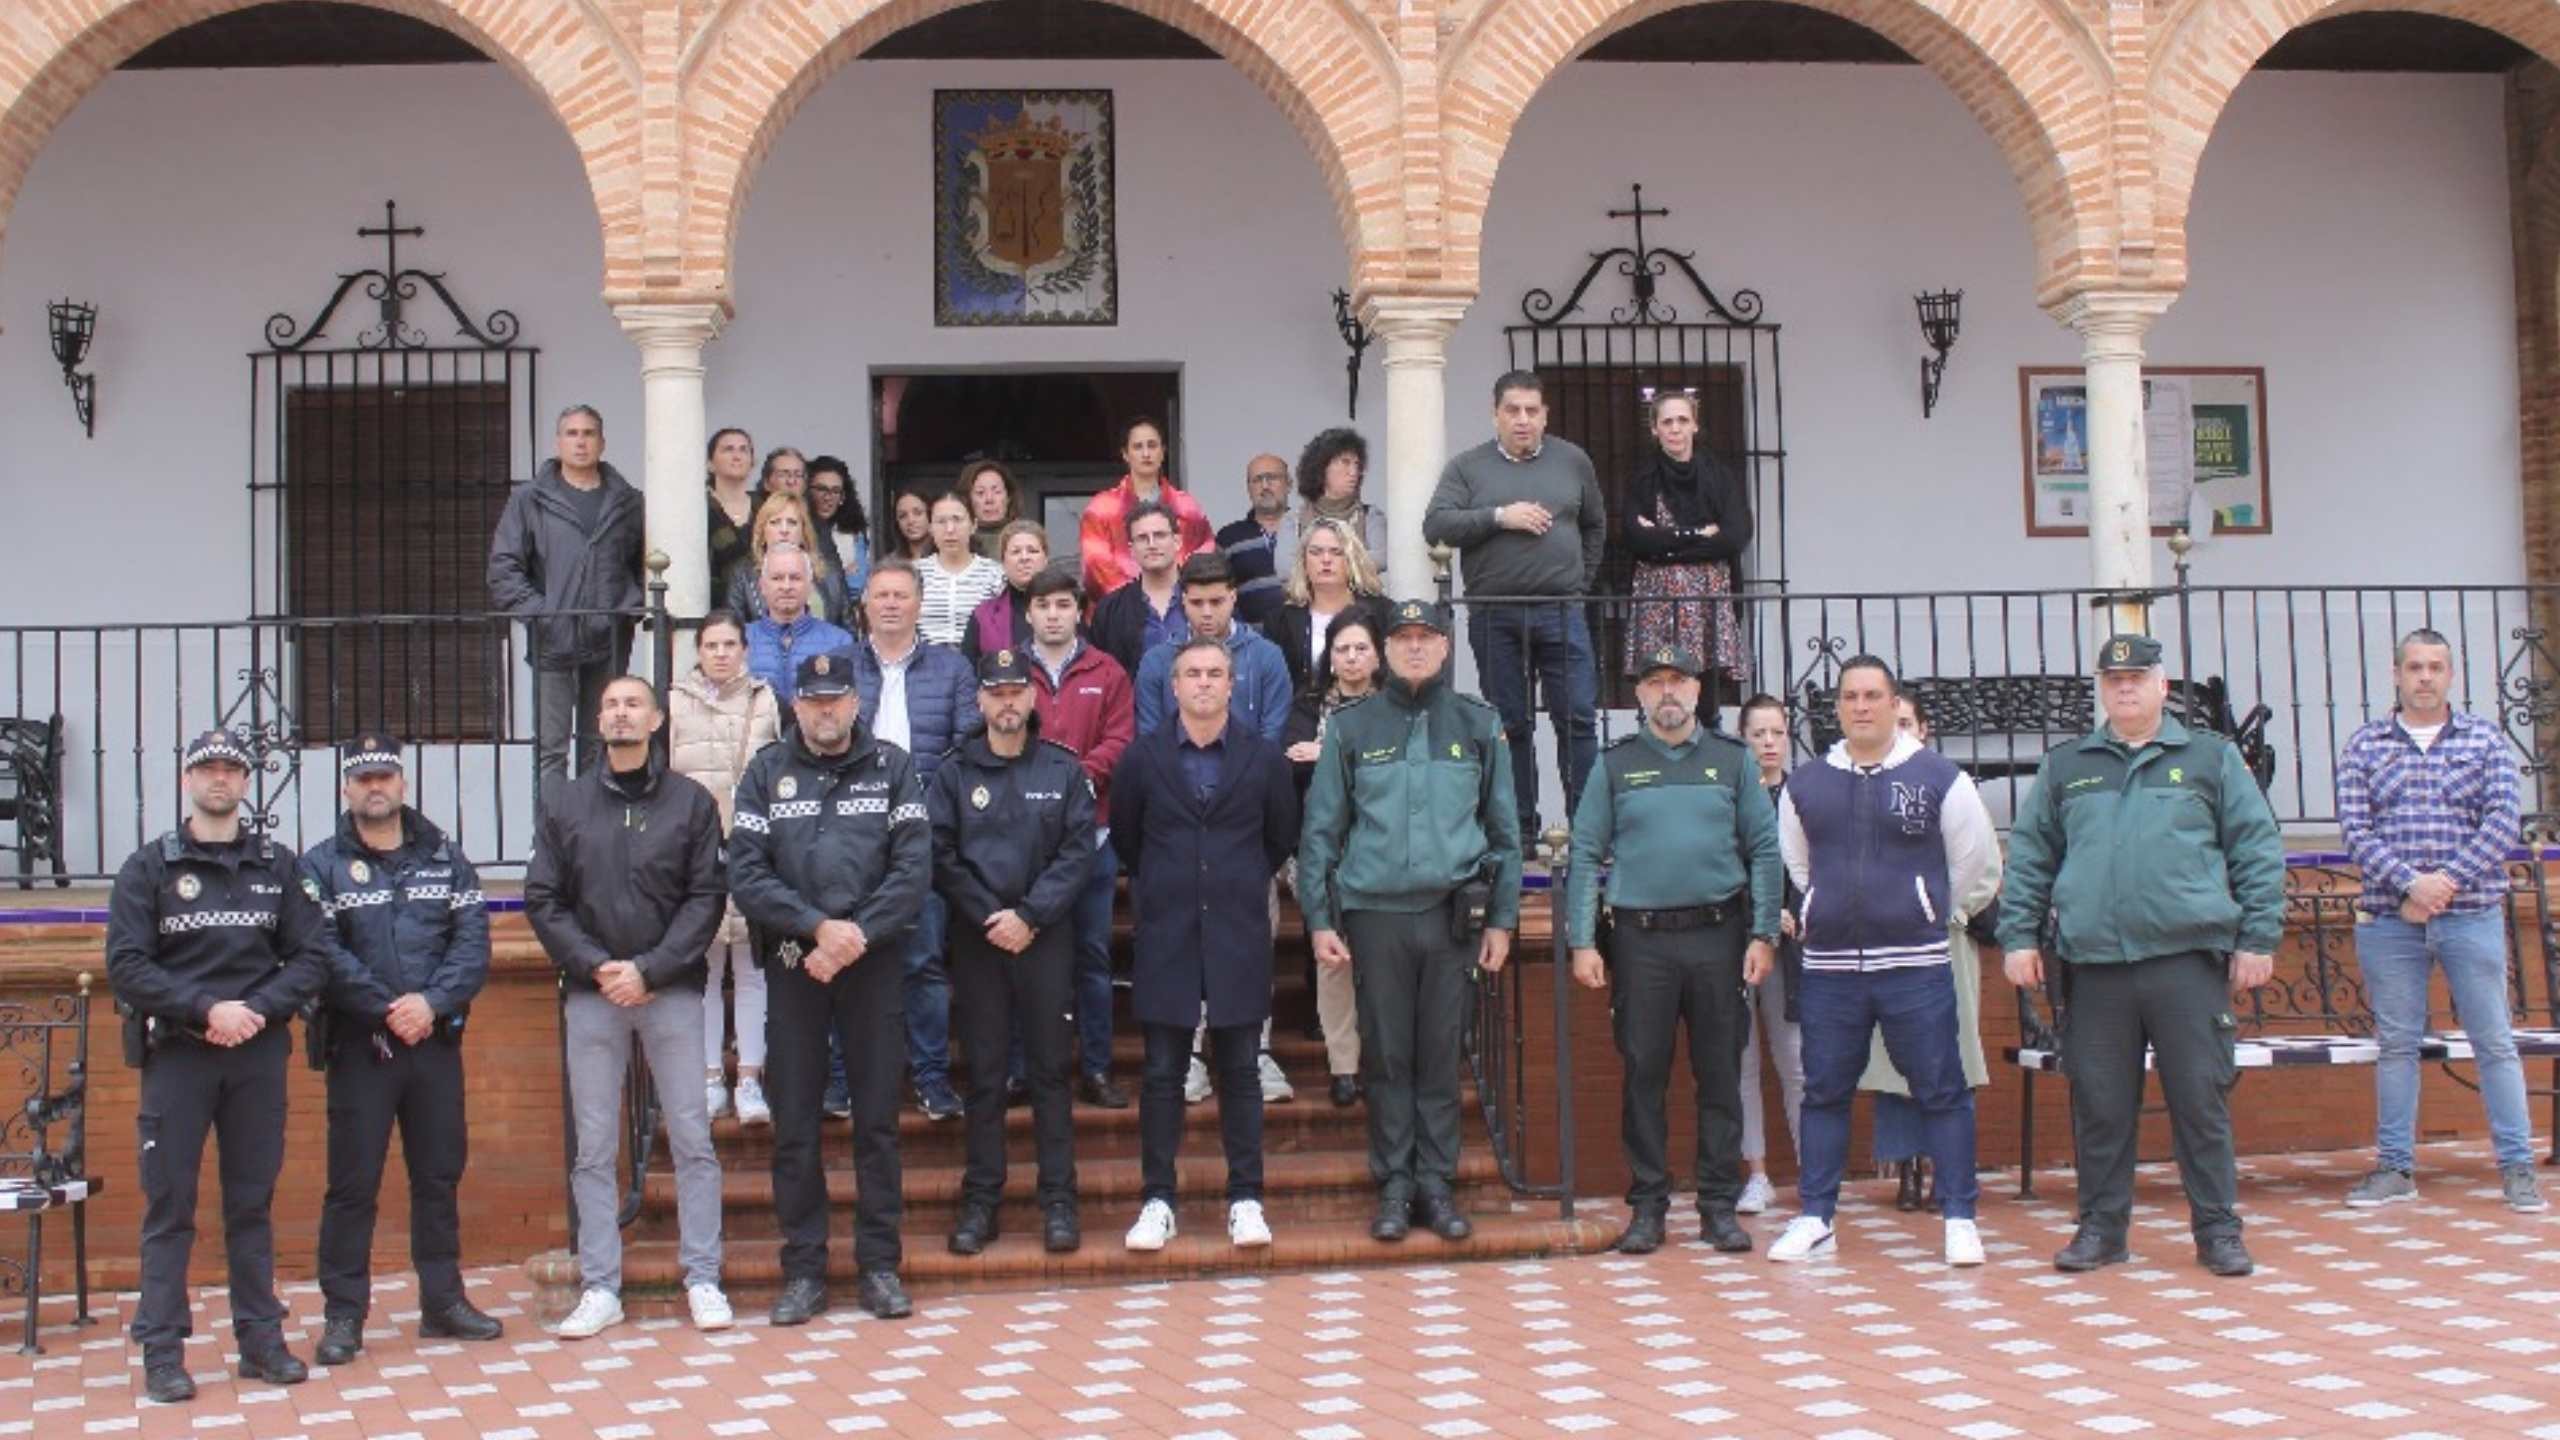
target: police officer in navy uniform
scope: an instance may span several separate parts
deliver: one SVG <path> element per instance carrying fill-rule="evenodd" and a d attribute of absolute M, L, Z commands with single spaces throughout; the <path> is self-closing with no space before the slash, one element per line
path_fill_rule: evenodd
<path fill-rule="evenodd" d="M 1005 1060 L 1009 1036 L 1018 1024 L 1024 1042 L 1038 1165 L 1037 1192 L 1046 1251 L 1066 1254 L 1080 1247 L 1066 1015 L 1070 1008 L 1075 952 L 1074 913 L 1094 856 L 1095 796 L 1074 750 L 1038 739 L 1036 702 L 1028 653 L 1005 648 L 980 658 L 977 706 L 986 725 L 948 753 L 927 788 L 934 852 L 933 879 L 950 910 L 951 967 L 970 1079 L 966 1104 L 966 1161 L 960 1214 L 948 1242 L 954 1254 L 975 1255 L 997 1236 L 1005 1179 Z"/>
<path fill-rule="evenodd" d="M 783 1288 L 771 1311 L 774 1325 L 803 1324 L 830 1308 L 826 1284 L 828 1198 L 818 1145 L 830 1032 L 841 1043 L 854 1110 L 855 1244 L 861 1306 L 879 1318 L 904 1318 L 912 1306 L 900 1282 L 902 1196 L 897 1137 L 899 1086 L 905 1060 L 903 941 L 918 921 L 930 881 L 932 833 L 922 784 L 909 753 L 861 727 L 852 652 L 842 648 L 803 655 L 796 666 L 793 731 L 754 756 L 736 787 L 729 850 L 731 892 L 754 931 L 769 986 L 767 1088 L 773 1114 L 772 1186 L 782 1246 Z"/>
<path fill-rule="evenodd" d="M 328 1184 L 318 1243 L 318 1277 L 325 1300 L 325 1326 L 315 1357 L 322 1366 L 347 1365 L 362 1350 L 377 1203 L 392 1130 L 399 1129 L 410 1185 L 411 1255 L 420 1287 L 419 1337 L 490 1340 L 502 1334 L 501 1323 L 470 1305 L 462 1289 L 457 1191 L 466 1159 L 465 1099 L 460 1044 L 470 1004 L 485 982 L 489 959 L 488 926 L 476 872 L 456 844 L 408 804 L 399 741 L 381 732 L 365 732 L 341 752 L 344 811 L 338 830 L 303 855 L 301 885 L 329 919 L 331 981 L 323 1001 L 327 1024 L 315 1024 L 314 1064 L 325 1067 L 329 1094 Z"/>
<path fill-rule="evenodd" d="M 107 941 L 107 968 L 119 1008 L 127 1012 L 127 1059 L 142 1068 L 137 1126 L 145 1209 L 140 1246 L 141 1288 L 130 1333 L 143 1350 L 146 1394 L 159 1404 L 190 1401 L 197 1391 L 181 1352 L 190 1331 L 188 1269 L 194 1239 L 198 1174 L 208 1131 L 218 1136 L 226 1253 L 241 1376 L 274 1384 L 299 1384 L 308 1372 L 282 1341 L 284 1310 L 273 1285 L 271 1203 L 282 1160 L 290 1016 L 321 993 L 329 974 L 323 916 L 296 882 L 293 852 L 243 828 L 240 812 L 252 771 L 248 742 L 234 731 L 214 730 L 195 738 L 182 754 L 189 817 L 127 858 L 113 887 Z"/>

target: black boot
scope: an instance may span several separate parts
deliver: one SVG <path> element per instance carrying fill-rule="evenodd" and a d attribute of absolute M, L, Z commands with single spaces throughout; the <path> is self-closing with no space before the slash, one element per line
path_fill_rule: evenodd
<path fill-rule="evenodd" d="M 1897 1162 L 1898 1184 L 1895 1203 L 1897 1211 L 1914 1212 L 1920 1210 L 1922 1203 L 1922 1179 L 1919 1160 L 1909 1159 Z"/>
<path fill-rule="evenodd" d="M 1743 1253 L 1753 1249 L 1753 1237 L 1738 1221 L 1734 1212 L 1729 1208 L 1701 1209 L 1701 1223 L 1704 1236 L 1715 1250 L 1726 1253 Z"/>
<path fill-rule="evenodd" d="M 880 1319 L 898 1319 L 908 1317 L 912 1312 L 911 1303 L 896 1273 L 889 1269 L 864 1272 L 859 1281 L 859 1302 L 865 1310 Z"/>
<path fill-rule="evenodd" d="M 770 1318 L 772 1325 L 785 1327 L 801 1325 L 826 1312 L 831 1302 L 822 1277 L 808 1275 L 790 1278 L 771 1308 Z"/>
<path fill-rule="evenodd" d="M 277 1385 L 294 1385 L 302 1383 L 308 1378 L 308 1368 L 303 1361 L 291 1354 L 279 1335 L 254 1344 L 244 1342 L 238 1371 L 243 1379 L 258 1380 Z"/>
<path fill-rule="evenodd" d="M 1422 1222 L 1443 1240 L 1454 1242 L 1464 1240 L 1472 1236 L 1472 1224 L 1449 1195 L 1429 1194 L 1424 1197 L 1422 1208 Z"/>
<path fill-rule="evenodd" d="M 2083 1273 L 2130 1260 L 2130 1254 L 2123 1239 L 2103 1232 L 2094 1226 L 2083 1223 L 2072 1240 L 2054 1259 L 2055 1268 L 2064 1272 Z"/>
<path fill-rule="evenodd" d="M 337 1367 L 351 1363 L 363 1349 L 361 1320 L 354 1317 L 331 1316 L 325 1320 L 323 1336 L 315 1351 L 315 1362 L 325 1367 Z"/>
<path fill-rule="evenodd" d="M 2203 1267 L 2216 1276 L 2233 1278 L 2251 1275 L 2255 1264 L 2237 1233 L 2221 1233 L 2198 1239 L 2198 1258 Z"/>
<path fill-rule="evenodd" d="M 148 1399 L 156 1404 L 176 1404 L 190 1402 L 196 1398 L 197 1388 L 183 1363 L 181 1350 L 175 1346 L 164 1349 L 152 1349 L 145 1352 L 145 1392 Z"/>
<path fill-rule="evenodd" d="M 1336 1108 L 1348 1108 L 1359 1103 L 1363 1097 L 1362 1087 L 1357 1075 L 1343 1074 L 1331 1076 L 1329 1091 L 1330 1102 Z"/>
<path fill-rule="evenodd" d="M 504 1327 L 499 1320 L 478 1310 L 466 1300 L 458 1300 L 449 1306 L 422 1314 L 418 1331 L 422 1338 L 448 1338 L 479 1342 L 501 1338 Z"/>
<path fill-rule="evenodd" d="M 1666 1209 L 1659 1207 L 1646 1207 L 1635 1210 L 1628 1225 L 1613 1247 L 1620 1253 L 1633 1255 L 1653 1253 L 1661 1247 L 1665 1239 Z"/>
<path fill-rule="evenodd" d="M 1130 1108 L 1134 1102 L 1126 1089 L 1117 1085 L 1105 1071 L 1087 1072 L 1078 1082 L 1077 1098 L 1084 1103 L 1100 1108 L 1118 1110 Z"/>
<path fill-rule="evenodd" d="M 1382 1196 L 1370 1229 L 1371 1238 L 1383 1242 L 1400 1242 L 1409 1235 L 1411 1224 L 1411 1204 L 1407 1198 L 1400 1196 Z"/>
<path fill-rule="evenodd" d="M 999 1235 L 998 1222 L 992 1206 L 973 1201 L 965 1204 L 958 1220 L 948 1239 L 948 1249 L 955 1255 L 972 1256 L 980 1254 L 988 1243 Z"/>
<path fill-rule="evenodd" d="M 1053 1254 L 1073 1253 L 1081 1247 L 1081 1233 L 1077 1206 L 1071 1201 L 1060 1201 L 1047 1207 L 1043 1228 L 1043 1245 L 1046 1252 Z"/>

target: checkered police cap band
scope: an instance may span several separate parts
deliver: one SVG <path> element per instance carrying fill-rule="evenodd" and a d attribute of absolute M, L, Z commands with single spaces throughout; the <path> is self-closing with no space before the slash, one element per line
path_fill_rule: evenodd
<path fill-rule="evenodd" d="M 248 769 L 252 762 L 245 739 L 233 731 L 217 729 L 203 733 L 190 743 L 183 755 L 182 768 L 191 769 L 208 762 L 227 761 Z"/>

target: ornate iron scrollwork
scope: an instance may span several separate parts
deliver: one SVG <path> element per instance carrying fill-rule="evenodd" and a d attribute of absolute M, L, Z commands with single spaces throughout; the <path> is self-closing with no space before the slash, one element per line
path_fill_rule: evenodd
<path fill-rule="evenodd" d="M 338 285 L 312 321 L 304 327 L 283 311 L 270 316 L 263 329 L 270 348 L 286 352 L 300 351 L 322 337 L 341 304 L 359 286 L 376 307 L 380 323 L 357 334 L 353 348 L 364 350 L 400 350 L 426 348 L 431 342 L 426 333 L 406 323 L 407 305 L 426 291 L 442 304 L 459 336 L 486 349 L 501 349 L 515 340 L 521 327 L 513 312 L 498 308 L 476 323 L 445 284 L 443 273 L 401 267 L 397 250 L 401 237 L 423 237 L 424 226 L 401 227 L 396 220 L 396 202 L 387 201 L 384 227 L 359 227 L 359 238 L 383 238 L 387 255 L 382 266 L 339 275 Z"/>
<path fill-rule="evenodd" d="M 1644 206 L 1641 184 L 1635 184 L 1632 208 L 1608 210 L 1608 218 L 1633 220 L 1634 243 L 1594 253 L 1587 269 L 1560 304 L 1547 288 L 1534 288 L 1525 293 L 1520 309 L 1529 325 L 1543 328 L 1561 325 L 1580 309 L 1584 297 L 1603 270 L 1612 266 L 1631 283 L 1631 300 L 1609 311 L 1609 324 L 1670 324 L 1679 322 L 1678 309 L 1660 298 L 1658 282 L 1675 271 L 1689 279 L 1710 315 L 1730 325 L 1758 324 L 1764 304 L 1756 290 L 1736 290 L 1729 300 L 1717 295 L 1694 266 L 1695 253 L 1646 244 L 1644 220 L 1669 215 L 1667 208 Z"/>
<path fill-rule="evenodd" d="M 2516 647 L 2502 663 L 2497 691 L 2497 704 L 2500 726 L 2518 752 L 2520 773 L 2533 795 L 2548 798 L 2551 776 L 2560 769 L 2552 744 L 2560 723 L 2560 660 L 2556 660 L 2542 628 L 2525 624 L 2510 631 Z M 2545 807 L 2529 808 L 2521 819 L 2528 842 L 2547 842 L 2560 837 L 2560 815 Z"/>
<path fill-rule="evenodd" d="M 219 724 L 245 737 L 255 783 L 249 803 L 248 827 L 259 834 L 271 834 L 282 820 L 287 798 L 297 793 L 302 746 L 291 711 L 284 697 L 280 664 L 261 663 L 253 649 L 252 663 L 234 673 L 244 687 L 222 713 Z M 267 784 L 270 776 L 279 778 L 274 787 Z"/>

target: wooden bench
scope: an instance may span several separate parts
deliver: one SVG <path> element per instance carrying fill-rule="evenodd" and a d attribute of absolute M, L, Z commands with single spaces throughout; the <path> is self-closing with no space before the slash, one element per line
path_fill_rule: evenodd
<path fill-rule="evenodd" d="M 2028 674 L 1902 677 L 1901 689 L 1916 698 L 1929 719 L 1933 744 L 1979 780 L 2033 775 L 2047 750 L 2089 733 L 2098 724 L 2094 680 L 2083 674 Z M 2264 732 L 2272 712 L 2260 704 L 2243 717 L 2235 714 L 2224 678 L 2216 676 L 2198 682 L 2171 680 L 2169 710 L 2190 725 L 2232 739 L 2263 791 L 2273 782 L 2277 757 Z M 1836 686 L 1821 686 L 1808 679 L 1802 687 L 1799 719 L 1810 754 L 1818 757 L 1840 738 Z"/>
<path fill-rule="evenodd" d="M 2312 856 L 2288 864 L 2285 926 L 2292 943 L 2280 949 L 2271 981 L 2234 1003 L 2240 1034 L 2235 1053 L 2240 1074 L 2276 1076 L 2309 1068 L 2377 1064 L 2380 1050 L 2360 973 L 2354 965 L 2355 902 L 2362 890 L 2359 878 L 2338 864 L 2344 857 Z M 2520 1057 L 2552 1060 L 2552 1084 L 2528 1092 L 2552 1100 L 2553 1163 L 2560 1163 L 2560 926 L 2540 853 L 2519 851 L 2510 856 L 2506 905 L 2510 968 L 2507 990 L 2512 1031 Z M 2020 1125 L 2020 1196 L 2033 1196 L 2035 1080 L 2041 1075 L 2067 1075 L 2061 1033 L 2066 1008 L 2059 967 L 2048 965 L 2044 992 L 2017 987 L 2020 1044 L 2004 1048 L 2005 1058 L 2022 1069 Z M 2451 1013 L 2431 1013 L 2418 1047 L 2419 1059 L 2443 1066 L 2458 1082 L 2476 1090 L 2476 1083 L 2451 1067 L 2474 1060 L 2470 1042 Z M 2538 966 L 2527 958 L 2528 941 L 2539 954 Z"/>
<path fill-rule="evenodd" d="M 23 1260 L 0 1256 L 0 1269 L 9 1272 L 26 1297 L 20 1354 L 38 1354 L 39 1308 L 43 1277 L 43 1223 L 50 1211 L 70 1210 L 74 1248 L 75 1324 L 90 1324 L 86 1262 L 86 1202 L 104 1190 L 104 1180 L 85 1172 L 85 1107 L 91 977 L 83 972 L 76 993 L 31 1001 L 0 1001 L 0 1076 L 15 1076 L 28 1086 L 0 1131 L 0 1212 L 27 1216 L 27 1245 Z M 64 1131 L 60 1148 L 52 1144 L 55 1129 Z"/>
<path fill-rule="evenodd" d="M 33 875 L 39 863 L 48 863 L 58 887 L 67 887 L 62 815 L 64 728 L 59 714 L 42 721 L 14 717 L 0 718 L 0 819 L 15 823 L 14 841 L 0 846 L 17 851 L 21 890 L 33 888 Z"/>

